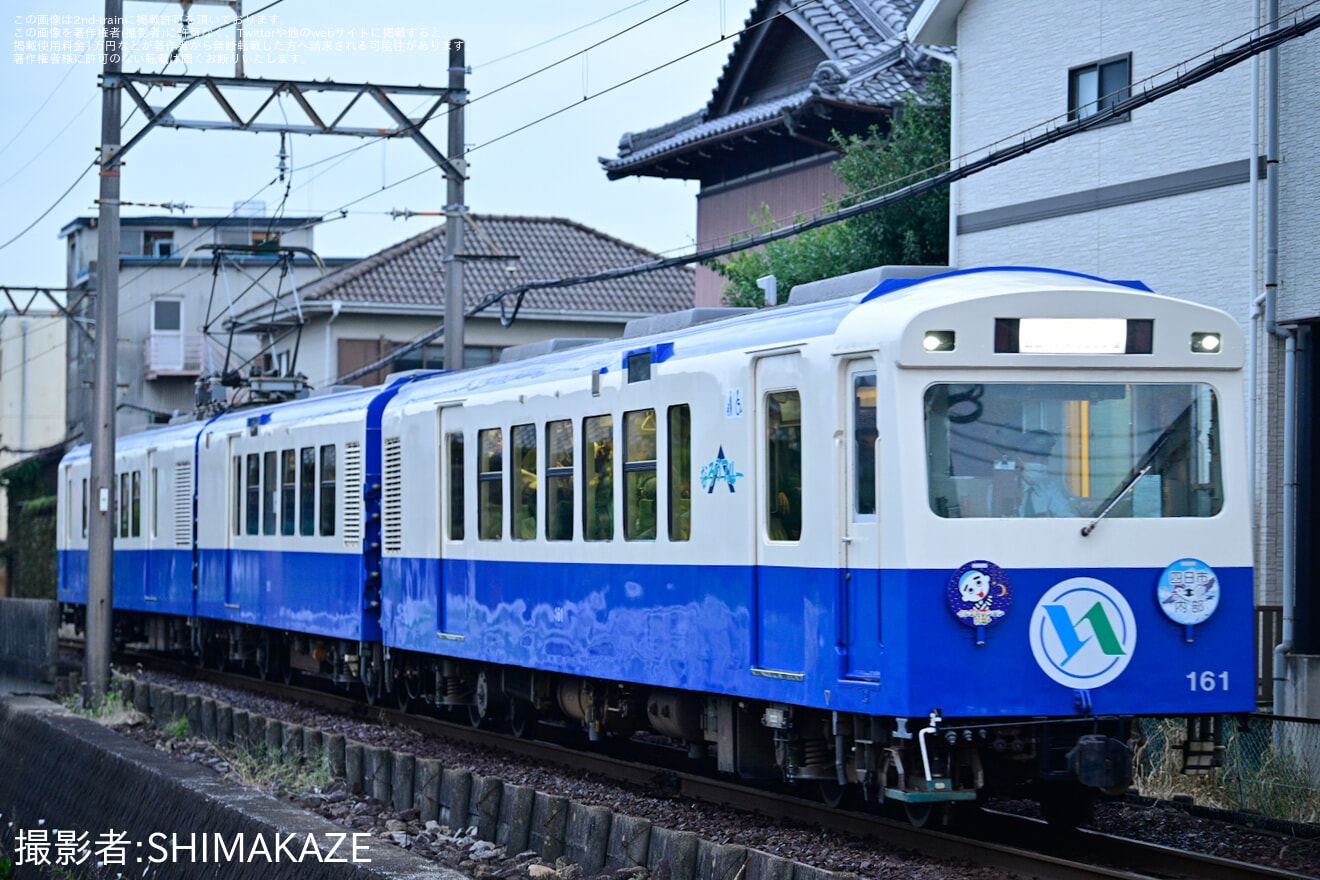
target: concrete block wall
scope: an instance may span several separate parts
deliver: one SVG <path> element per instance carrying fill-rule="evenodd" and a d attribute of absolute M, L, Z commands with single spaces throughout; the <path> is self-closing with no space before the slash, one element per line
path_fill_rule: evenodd
<path fill-rule="evenodd" d="M 0 598 L 0 675 L 8 675 L 30 681 L 54 682 L 58 657 L 58 604 L 55 600 Z"/>

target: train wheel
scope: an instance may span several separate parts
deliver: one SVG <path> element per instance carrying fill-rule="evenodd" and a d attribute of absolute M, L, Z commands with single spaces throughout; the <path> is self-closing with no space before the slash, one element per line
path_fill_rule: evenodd
<path fill-rule="evenodd" d="M 482 728 L 486 718 L 479 706 L 473 704 L 468 706 L 468 722 L 471 727 L 478 729 Z"/>
<path fill-rule="evenodd" d="M 839 784 L 837 780 L 831 779 L 819 779 L 817 783 L 817 793 L 820 800 L 828 807 L 832 809 L 839 808 L 843 802 L 847 793 L 846 787 Z"/>
<path fill-rule="evenodd" d="M 538 724 L 535 708 L 524 700 L 514 699 L 509 702 L 508 719 L 510 732 L 517 738 L 531 738 Z"/>
<path fill-rule="evenodd" d="M 919 828 L 927 827 L 936 812 L 934 803 L 929 802 L 921 803 L 903 802 L 903 812 L 908 822 L 913 826 Z"/>

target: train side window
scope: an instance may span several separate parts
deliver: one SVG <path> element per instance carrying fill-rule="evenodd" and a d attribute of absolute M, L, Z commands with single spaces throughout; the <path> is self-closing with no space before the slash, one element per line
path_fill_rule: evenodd
<path fill-rule="evenodd" d="M 536 426 L 532 424 L 512 426 L 511 430 L 512 450 L 511 473 L 511 537 L 516 540 L 533 540 L 537 535 L 537 451 Z"/>
<path fill-rule="evenodd" d="M 315 515 L 316 511 L 315 496 L 316 491 L 315 468 L 315 447 L 303 447 L 300 451 L 299 498 L 299 531 L 302 536 L 311 536 L 315 534 Z"/>
<path fill-rule="evenodd" d="M 449 538 L 453 541 L 463 541 L 465 534 L 465 525 L 464 514 L 465 501 L 464 484 L 465 468 L 464 435 L 460 432 L 448 433 L 449 475 Z"/>
<path fill-rule="evenodd" d="M 119 537 L 123 538 L 128 537 L 129 525 L 129 472 L 120 473 L 118 506 L 119 520 Z"/>
<path fill-rule="evenodd" d="M 502 428 L 479 430 L 478 504 L 479 536 L 480 540 L 500 540 L 503 536 L 503 439 Z"/>
<path fill-rule="evenodd" d="M 246 506 L 246 534 L 251 535 L 259 535 L 260 519 L 260 454 L 253 453 L 247 455 Z"/>
<path fill-rule="evenodd" d="M 624 413 L 625 456 L 623 465 L 625 478 L 624 511 L 624 536 L 626 540 L 655 540 L 657 528 L 657 435 L 655 410 L 650 409 Z"/>
<path fill-rule="evenodd" d="M 276 531 L 277 466 L 276 451 L 268 451 L 263 454 L 262 507 L 262 533 L 266 535 L 274 535 Z"/>
<path fill-rule="evenodd" d="M 552 541 L 570 541 L 573 537 L 573 518 L 574 464 L 573 429 L 571 420 L 560 420 L 546 423 L 547 466 L 546 471 L 546 508 L 547 520 L 546 539 Z"/>
<path fill-rule="evenodd" d="M 82 479 L 82 524 L 81 531 L 82 537 L 86 538 L 88 534 L 89 505 L 88 486 L 88 478 Z"/>
<path fill-rule="evenodd" d="M 669 540 L 674 541 L 686 541 L 690 539 L 691 529 L 691 416 L 689 405 L 674 405 L 668 409 L 668 518 Z"/>
<path fill-rule="evenodd" d="M 876 377 L 874 373 L 860 373 L 853 376 L 854 481 L 854 512 L 858 516 L 876 515 L 876 454 L 875 447 L 878 434 L 876 417 L 877 411 L 877 394 Z"/>
<path fill-rule="evenodd" d="M 281 450 L 280 459 L 280 530 L 282 535 L 291 536 L 295 533 L 297 470 L 294 449 Z"/>
<path fill-rule="evenodd" d="M 607 541 L 613 539 L 613 448 L 612 415 L 584 418 L 583 423 L 583 441 L 586 470 L 584 488 L 584 538 L 589 541 Z"/>
<path fill-rule="evenodd" d="M 335 533 L 335 523 L 336 511 L 335 502 L 336 480 L 336 447 L 332 444 L 320 446 L 320 535 L 332 537 Z"/>
<path fill-rule="evenodd" d="M 767 416 L 766 461 L 767 465 L 767 490 L 769 537 L 771 541 L 796 541 L 800 539 L 802 523 L 801 492 L 802 459 L 801 438 L 801 404 L 799 391 L 784 391 L 766 394 Z"/>

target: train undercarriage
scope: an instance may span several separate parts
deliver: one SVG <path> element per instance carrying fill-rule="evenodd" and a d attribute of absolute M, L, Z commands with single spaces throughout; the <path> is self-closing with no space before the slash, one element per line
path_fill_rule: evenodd
<path fill-rule="evenodd" d="M 917 825 L 948 820 L 957 805 L 973 805 L 995 795 L 1037 798 L 1047 819 L 1066 825 L 1083 820 L 1096 793 L 1119 794 L 1130 786 L 1134 727 L 1131 719 L 1086 717 L 1074 719 L 962 719 L 942 717 L 937 708 L 924 718 L 900 718 L 823 710 L 714 694 L 696 693 L 391 650 L 379 644 L 324 638 L 224 622 L 120 612 L 116 614 L 116 645 L 140 644 L 155 652 L 186 656 L 205 667 L 244 670 L 267 679 L 324 683 L 361 692 L 370 703 L 386 702 L 404 709 L 446 712 L 477 726 L 502 726 L 518 736 L 532 736 L 538 723 L 581 729 L 590 741 L 648 733 L 685 747 L 689 757 L 716 771 L 745 779 L 794 786 L 834 807 L 845 802 L 887 807 Z"/>

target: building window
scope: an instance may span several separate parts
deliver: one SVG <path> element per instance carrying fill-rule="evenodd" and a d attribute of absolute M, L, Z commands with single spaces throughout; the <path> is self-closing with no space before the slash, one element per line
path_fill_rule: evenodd
<path fill-rule="evenodd" d="M 158 299 L 153 301 L 153 315 L 152 332 L 177 332 L 181 330 L 182 324 L 181 310 L 182 304 L 181 300 L 165 299 Z"/>
<path fill-rule="evenodd" d="M 1123 55 L 1074 68 L 1069 71 L 1069 120 L 1083 119 L 1104 111 L 1130 97 L 1131 73 L 1131 55 Z M 1131 115 L 1125 114 L 1113 121 L 1127 121 Z"/>
<path fill-rule="evenodd" d="M 144 231 L 143 236 L 143 252 L 144 256 L 165 257 L 171 257 L 174 251 L 173 231 Z"/>

